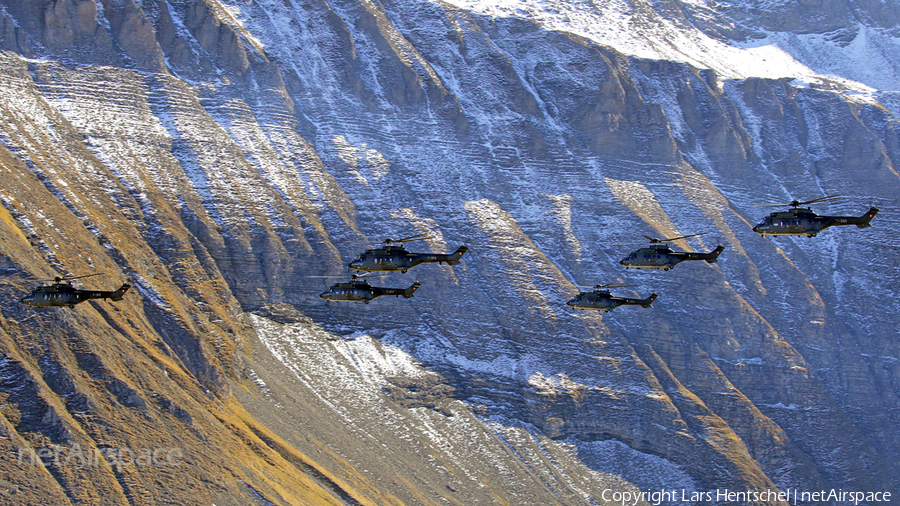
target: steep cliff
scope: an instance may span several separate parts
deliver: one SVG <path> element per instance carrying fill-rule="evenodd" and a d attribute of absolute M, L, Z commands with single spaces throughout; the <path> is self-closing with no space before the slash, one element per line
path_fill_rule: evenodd
<path fill-rule="evenodd" d="M 860 64 L 845 75 L 821 75 L 804 48 L 848 48 L 877 30 L 886 55 L 895 51 L 897 22 L 890 5 L 785 5 L 777 27 L 768 7 L 736 2 L 709 7 L 673 2 L 604 6 L 522 4 L 517 8 L 418 1 L 361 2 L 0 0 L 0 413 L 4 500 L 28 503 L 402 504 L 591 504 L 616 502 L 608 491 L 841 490 L 900 494 L 900 376 L 898 248 L 892 240 L 900 187 L 897 97 Z M 413 299 L 380 298 L 371 304 L 325 303 L 317 296 L 366 246 L 415 233 L 429 236 L 410 250 L 446 251 L 471 245 L 459 266 L 427 265 L 376 280 L 379 285 L 423 284 Z M 813 238 L 761 238 L 750 229 L 768 211 L 755 205 L 834 194 L 847 196 L 828 212 L 859 215 L 872 204 L 882 208 L 871 228 L 834 227 Z M 673 244 L 688 251 L 727 246 L 718 263 L 687 262 L 668 272 L 628 272 L 618 263 L 643 235 L 667 237 L 700 232 L 707 234 Z M 79 282 L 93 289 L 130 282 L 136 287 L 121 302 L 90 301 L 71 308 L 30 308 L 17 302 L 43 278 L 102 273 Z M 581 286 L 612 281 L 640 285 L 631 295 L 661 294 L 653 308 L 624 307 L 603 315 L 574 312 L 564 304 Z M 793 58 L 780 75 L 752 45 L 794 37 Z M 633 39 L 615 39 L 596 27 L 631 25 Z M 629 51 L 642 39 L 651 50 Z M 685 40 L 709 51 L 691 53 Z"/>

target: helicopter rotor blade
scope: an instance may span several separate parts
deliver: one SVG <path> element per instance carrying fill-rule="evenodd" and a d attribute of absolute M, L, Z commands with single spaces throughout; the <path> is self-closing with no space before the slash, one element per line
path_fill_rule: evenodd
<path fill-rule="evenodd" d="M 662 242 L 667 242 L 674 241 L 678 240 L 706 234 L 706 232 L 702 232 L 704 233 L 699 233 L 682 236 L 673 238 L 663 239 Z"/>
<path fill-rule="evenodd" d="M 94 273 L 86 275 L 78 276 L 57 276 L 51 279 L 42 279 L 37 281 L 43 282 L 56 281 L 54 282 L 63 281 L 68 281 L 90 277 L 98 276 L 103 273 Z"/>
<path fill-rule="evenodd" d="M 384 240 L 383 243 L 386 244 L 399 243 L 429 239 L 433 238 L 424 233 L 417 234 L 399 239 L 395 239 L 389 238 Z"/>
<path fill-rule="evenodd" d="M 634 287 L 641 286 L 632 284 L 628 285 L 616 285 L 612 283 L 608 283 L 610 284 L 599 285 L 595 285 L 594 288 L 599 289 L 613 288 Z"/>
<path fill-rule="evenodd" d="M 330 279 L 351 277 L 353 279 L 357 279 L 373 277 L 379 277 L 389 275 L 389 273 L 385 272 L 381 273 L 373 272 L 362 274 L 354 274 L 346 275 L 348 274 L 330 275 L 310 275 L 304 277 L 311 278 L 319 278 Z"/>
<path fill-rule="evenodd" d="M 803 206 L 816 203 L 825 202 L 841 198 L 843 198 L 843 196 L 835 194 L 806 201 L 802 201 L 794 200 L 789 203 L 785 204 L 776 204 L 772 203 L 760 204 L 755 205 L 755 207 L 796 207 Z"/>
<path fill-rule="evenodd" d="M 94 274 L 83 275 L 81 276 L 69 277 L 66 279 L 78 279 L 90 277 L 97 276 L 101 275 L 103 273 L 92 273 Z"/>
<path fill-rule="evenodd" d="M 836 194 L 832 195 L 823 197 L 799 203 L 799 205 L 805 205 L 822 202 L 828 201 L 840 198 L 842 196 Z"/>
<path fill-rule="evenodd" d="M 648 239 L 651 244 L 655 244 L 668 242 L 706 234 L 706 232 L 702 232 L 704 233 L 699 233 L 687 235 L 671 238 L 662 239 L 654 238 L 642 234 L 642 236 Z"/>

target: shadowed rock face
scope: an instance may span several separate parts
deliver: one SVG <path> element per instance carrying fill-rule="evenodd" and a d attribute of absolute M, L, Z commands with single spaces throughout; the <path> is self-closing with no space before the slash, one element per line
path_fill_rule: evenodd
<path fill-rule="evenodd" d="M 824 489 L 900 492 L 898 423 L 897 248 L 891 237 L 900 180 L 893 163 L 900 155 L 894 106 L 829 90 L 769 79 L 721 80 L 715 73 L 672 62 L 632 58 L 573 35 L 553 32 L 521 19 L 479 16 L 444 4 L 409 2 L 222 3 L 209 1 L 0 2 L 0 377 L 0 432 L 10 500 L 72 502 L 351 503 L 601 503 L 603 490 Z M 411 300 L 382 297 L 368 305 L 321 303 L 322 275 L 345 275 L 347 261 L 373 243 L 418 233 L 429 239 L 405 245 L 412 251 L 446 252 L 471 245 L 459 266 L 426 265 L 384 279 L 384 287 L 423 283 Z M 768 212 L 755 204 L 846 194 L 828 213 L 861 215 L 871 202 L 882 208 L 872 228 L 836 227 L 813 239 L 761 239 L 750 228 Z M 80 281 L 88 288 L 111 289 L 130 279 L 135 288 L 121 302 L 89 301 L 75 308 L 36 310 L 15 303 L 42 279 L 97 272 L 105 275 Z M 725 244 L 719 263 L 687 262 L 668 272 L 625 272 L 617 262 L 640 236 L 670 237 L 708 232 L 672 246 L 701 252 Z M 750 4 L 723 5 L 708 29 L 735 39 L 744 27 L 808 31 L 804 26 L 856 27 L 838 15 L 831 24 L 815 17 L 836 11 L 825 3 L 776 28 Z M 661 294 L 653 308 L 622 307 L 606 315 L 574 313 L 564 306 L 579 286 L 610 282 L 641 285 L 626 296 Z M 173 459 L 123 466 L 109 452 L 158 448 Z M 96 465 L 73 465 L 76 451 L 104 456 Z M 661 16 L 692 16 L 688 9 L 656 4 Z M 889 11 L 880 12 L 876 25 L 895 28 Z"/>

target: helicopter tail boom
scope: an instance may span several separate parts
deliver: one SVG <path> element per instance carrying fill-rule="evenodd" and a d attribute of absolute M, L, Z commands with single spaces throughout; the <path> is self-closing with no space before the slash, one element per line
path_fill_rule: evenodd
<path fill-rule="evenodd" d="M 856 219 L 858 220 L 855 224 L 860 228 L 866 228 L 871 226 L 870 222 L 874 217 L 878 213 L 879 209 L 873 206 L 867 213 Z"/>
<path fill-rule="evenodd" d="M 462 256 L 468 250 L 468 246 L 462 244 L 455 252 L 447 254 L 437 253 L 439 254 L 416 254 L 412 262 L 413 265 L 417 265 L 428 262 L 435 263 L 442 263 L 446 262 L 449 265 L 455 265 L 459 263 Z"/>
<path fill-rule="evenodd" d="M 708 263 L 712 263 L 717 262 L 718 257 L 724 249 L 724 246 L 718 245 L 714 250 L 706 254 L 704 258 Z"/>
<path fill-rule="evenodd" d="M 658 294 L 654 293 L 652 293 L 652 294 L 641 302 L 640 305 L 645 308 L 650 308 L 652 303 L 658 296 Z"/>
<path fill-rule="evenodd" d="M 112 301 L 121 301 L 124 295 L 131 287 L 131 285 L 125 282 L 119 289 L 111 293 L 109 297 Z"/>
<path fill-rule="evenodd" d="M 414 292 L 418 289 L 421 284 L 420 282 L 416 281 L 408 288 L 403 291 L 402 296 L 405 298 L 409 298 L 413 297 Z"/>
<path fill-rule="evenodd" d="M 455 252 L 449 255 L 447 262 L 449 265 L 453 265 L 459 263 L 460 259 L 463 255 L 468 249 L 468 246 L 462 244 Z"/>

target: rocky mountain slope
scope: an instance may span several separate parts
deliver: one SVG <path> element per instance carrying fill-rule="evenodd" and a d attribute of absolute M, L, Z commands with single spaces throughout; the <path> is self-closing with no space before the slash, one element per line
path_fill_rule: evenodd
<path fill-rule="evenodd" d="M 683 492 L 766 490 L 900 492 L 900 393 L 897 208 L 900 187 L 896 53 L 897 9 L 891 4 L 620 3 L 361 1 L 308 2 L 185 0 L 0 0 L 0 437 L 4 503 L 113 504 L 619 504 L 612 494 L 670 490 Z M 357 253 L 379 242 L 416 233 L 429 235 L 410 250 L 449 251 L 464 243 L 471 247 L 459 266 L 427 265 L 372 281 L 387 287 L 423 283 L 413 299 L 380 298 L 370 304 L 326 303 L 318 297 Z M 860 216 L 872 203 L 881 209 L 871 228 L 835 227 L 814 238 L 761 238 L 750 229 L 769 211 L 756 204 L 844 194 L 845 199 L 816 211 Z M 136 287 L 120 302 L 90 301 L 71 308 L 30 308 L 17 303 L 42 279 L 102 272 L 81 285 L 106 290 L 129 280 Z M 668 272 L 629 272 L 617 263 L 643 238 L 699 234 L 674 246 L 697 251 L 727 246 L 718 263 L 687 262 Z M 661 294 L 652 309 L 624 307 L 604 315 L 575 312 L 564 303 L 587 284 L 638 284 L 628 295 Z"/>

